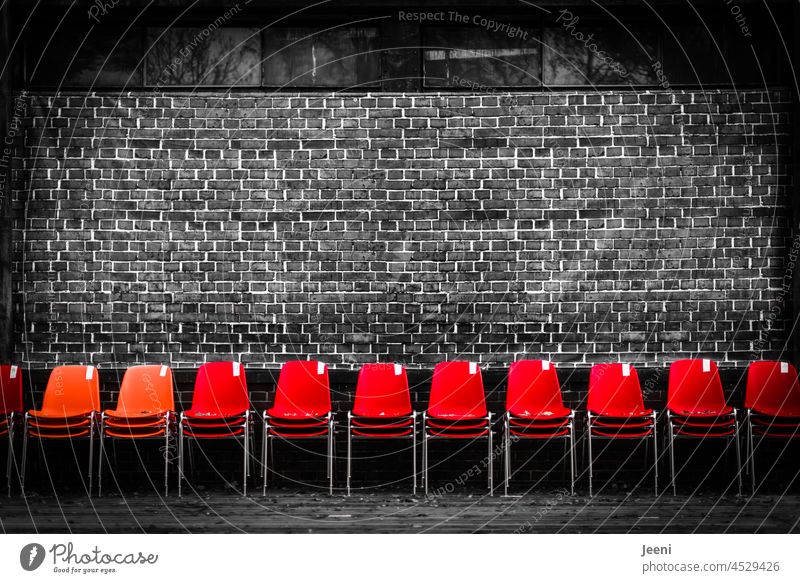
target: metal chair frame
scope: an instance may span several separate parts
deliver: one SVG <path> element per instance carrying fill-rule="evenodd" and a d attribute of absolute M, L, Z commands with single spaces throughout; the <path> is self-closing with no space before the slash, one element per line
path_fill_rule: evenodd
<path fill-rule="evenodd" d="M 482 421 L 486 422 L 487 435 L 478 437 L 458 437 L 435 435 L 428 434 L 428 417 L 427 412 L 423 412 L 422 417 L 423 437 L 422 444 L 423 448 L 422 461 L 423 468 L 422 477 L 426 496 L 429 491 L 429 481 L 428 472 L 429 468 L 428 445 L 428 441 L 432 439 L 445 440 L 471 441 L 485 439 L 487 440 L 488 454 L 488 487 L 490 495 L 494 495 L 493 466 L 493 438 L 492 413 L 490 412 L 484 417 L 480 417 L 468 420 L 477 422 Z"/>
<path fill-rule="evenodd" d="M 504 489 L 504 496 L 508 496 L 508 489 L 510 480 L 512 476 L 511 465 L 511 445 L 512 441 L 532 440 L 548 442 L 552 440 L 564 440 L 565 446 L 569 445 L 569 457 L 570 473 L 571 495 L 574 495 L 574 489 L 576 470 L 575 447 L 575 412 L 573 409 L 568 416 L 569 421 L 565 426 L 569 431 L 566 435 L 560 436 L 542 436 L 514 435 L 512 440 L 510 429 L 510 422 L 515 419 L 523 421 L 531 421 L 528 419 L 512 416 L 510 412 L 506 412 L 504 420 L 504 468 L 505 472 Z"/>
<path fill-rule="evenodd" d="M 262 474 L 263 478 L 262 495 L 266 496 L 268 481 L 269 466 L 270 440 L 278 439 L 287 442 L 327 439 L 327 477 L 329 481 L 329 494 L 333 496 L 334 463 L 335 459 L 335 423 L 333 412 L 328 412 L 324 418 L 324 423 L 319 425 L 326 428 L 325 434 L 316 436 L 294 436 L 290 437 L 271 434 L 269 422 L 270 419 L 282 419 L 269 416 L 265 410 L 262 417 L 263 425 L 262 458 Z M 286 429 L 282 427 L 279 429 Z"/>
<path fill-rule="evenodd" d="M 637 428 L 644 431 L 649 430 L 652 434 L 643 436 L 628 436 L 623 434 L 619 434 L 612 437 L 597 435 L 593 435 L 592 429 L 596 427 L 592 422 L 593 418 L 609 416 L 594 415 L 589 411 L 587 411 L 586 431 L 587 431 L 589 487 L 589 497 L 593 496 L 593 457 L 592 440 L 604 440 L 608 441 L 621 440 L 645 440 L 645 445 L 651 438 L 653 445 L 653 457 L 654 489 L 655 495 L 658 495 L 658 464 L 659 466 L 657 427 L 657 412 L 653 411 L 649 414 L 636 419 L 646 419 L 649 417 L 650 421 L 647 425 Z M 599 429 L 618 429 L 600 426 Z M 647 457 L 647 448 L 644 455 Z"/>
<path fill-rule="evenodd" d="M 417 485 L 417 411 L 412 411 L 411 415 L 390 418 L 393 420 L 410 421 L 412 430 L 411 435 L 405 436 L 385 436 L 378 434 L 374 436 L 368 436 L 354 435 L 351 420 L 357 416 L 353 416 L 351 411 L 347 412 L 347 457 L 346 490 L 348 497 L 351 492 L 352 462 L 352 440 L 359 440 L 367 441 L 376 440 L 401 440 L 412 439 L 412 478 L 413 482 L 412 493 L 416 495 Z"/>

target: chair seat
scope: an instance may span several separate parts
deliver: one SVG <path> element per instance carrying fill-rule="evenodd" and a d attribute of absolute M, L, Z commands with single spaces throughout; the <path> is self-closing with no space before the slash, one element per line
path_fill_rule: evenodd
<path fill-rule="evenodd" d="M 59 423 L 55 420 L 49 420 L 45 422 L 29 419 L 28 426 L 33 428 L 58 430 L 61 429 L 71 429 L 84 427 L 88 427 L 91 423 L 91 419 L 87 418 L 83 420 L 66 423 Z"/>
<path fill-rule="evenodd" d="M 121 428 L 141 428 L 164 427 L 166 424 L 166 419 L 164 418 L 153 420 L 149 420 L 135 419 L 131 420 L 127 419 L 111 418 L 106 418 L 104 422 L 104 427 Z"/>
<path fill-rule="evenodd" d="M 702 417 L 672 417 L 671 420 L 674 427 L 719 428 L 735 427 L 736 420 L 734 416 L 710 417 L 700 416 Z"/>
<path fill-rule="evenodd" d="M 460 430 L 479 429 L 487 426 L 489 422 L 485 419 L 471 420 L 467 421 L 460 419 L 453 422 L 447 423 L 437 420 L 433 420 L 427 417 L 425 424 L 427 428 L 432 428 L 446 430 Z"/>
<path fill-rule="evenodd" d="M 104 434 L 109 437 L 132 439 L 146 438 L 162 436 L 166 435 L 166 428 L 163 427 L 153 430 L 147 427 L 148 431 L 141 431 L 142 428 L 131 428 L 126 431 L 121 429 L 105 427 Z"/>
<path fill-rule="evenodd" d="M 108 417 L 120 419 L 162 419 L 167 416 L 168 411 L 138 411 L 118 410 L 120 409 L 112 410 L 108 409 L 103 412 Z"/>
<path fill-rule="evenodd" d="M 720 417 L 731 414 L 734 409 L 730 406 L 725 406 L 717 409 L 710 409 L 706 410 L 702 409 L 691 410 L 669 409 L 670 413 L 675 416 L 684 417 Z"/>
<path fill-rule="evenodd" d="M 351 433 L 355 436 L 377 438 L 392 438 L 407 437 L 412 435 L 413 429 L 409 428 L 401 431 L 393 430 L 388 430 L 384 428 L 378 429 L 367 429 L 351 428 Z"/>
<path fill-rule="evenodd" d="M 213 411 L 190 409 L 183 412 L 184 417 L 194 421 L 213 420 L 240 418 L 245 416 L 248 410 L 235 409 L 237 410 L 217 410 Z"/>
<path fill-rule="evenodd" d="M 570 431 L 569 428 L 564 428 L 548 431 L 537 428 L 534 429 L 528 428 L 521 429 L 513 427 L 509 427 L 509 433 L 518 437 L 533 439 L 550 439 L 560 437 L 565 437 L 570 435 Z"/>
<path fill-rule="evenodd" d="M 600 428 L 592 427 L 591 432 L 593 436 L 624 439 L 629 438 L 643 438 L 653 435 L 653 428 L 651 427 L 644 429 L 640 427 L 635 427 L 632 429 L 624 427 L 606 427 Z M 611 431 L 612 429 L 616 429 L 616 431 Z"/>
<path fill-rule="evenodd" d="M 237 437 L 244 434 L 244 426 L 231 426 L 219 425 L 204 430 L 200 430 L 193 426 L 184 426 L 184 436 L 189 437 L 203 439 L 215 439 Z M 222 429 L 228 426 L 228 430 L 224 430 Z"/>
<path fill-rule="evenodd" d="M 446 438 L 451 439 L 470 439 L 488 436 L 489 431 L 488 427 L 481 431 L 477 431 L 455 432 L 455 431 L 432 428 L 427 429 L 429 436 Z"/>
<path fill-rule="evenodd" d="M 71 439 L 83 437 L 90 435 L 90 429 L 88 428 L 75 431 L 68 429 L 66 431 L 62 430 L 45 431 L 38 429 L 29 428 L 29 434 L 32 436 L 47 439 Z"/>
<path fill-rule="evenodd" d="M 800 426 L 800 419 L 795 419 L 783 417 L 779 418 L 773 417 L 751 417 L 750 419 L 753 426 L 764 427 L 779 427 L 788 428 Z"/>
<path fill-rule="evenodd" d="M 286 439 L 297 438 L 303 438 L 327 436 L 329 432 L 327 426 L 317 431 L 288 431 L 284 428 L 277 429 L 271 426 L 269 428 L 269 435 L 279 437 Z"/>
<path fill-rule="evenodd" d="M 650 417 L 654 414 L 652 409 L 634 409 L 630 410 L 614 409 L 607 409 L 601 412 L 591 411 L 593 417 L 628 419 Z"/>
<path fill-rule="evenodd" d="M 800 409 L 792 407 L 785 407 L 771 411 L 762 411 L 755 409 L 750 410 L 753 418 L 758 417 L 775 418 L 792 419 L 800 421 Z"/>
<path fill-rule="evenodd" d="M 512 417 L 519 419 L 527 419 L 531 420 L 560 418 L 569 417 L 573 411 L 570 408 L 555 406 L 549 409 L 540 411 L 530 411 L 526 409 L 516 409 L 512 407 L 509 411 Z"/>
<path fill-rule="evenodd" d="M 509 425 L 513 428 L 536 428 L 540 429 L 555 428 L 562 428 L 568 425 L 571 419 L 567 418 L 543 419 L 521 419 L 513 417 L 509 417 Z"/>
<path fill-rule="evenodd" d="M 270 418 L 275 418 L 287 420 L 314 419 L 319 419 L 324 418 L 331 412 L 328 410 L 321 410 L 293 411 L 288 411 L 281 408 L 273 407 L 265 411 Z"/>
<path fill-rule="evenodd" d="M 732 427 L 708 427 L 706 432 L 697 430 L 701 428 L 684 429 L 680 428 L 676 428 L 674 432 L 675 436 L 699 437 L 702 438 L 729 437 L 735 435 L 735 428 L 731 426 Z"/>
<path fill-rule="evenodd" d="M 389 418 L 384 419 L 366 418 L 359 418 L 353 417 L 351 420 L 351 424 L 356 427 L 371 429 L 393 429 L 408 427 L 413 425 L 413 419 L 409 417 Z"/>
<path fill-rule="evenodd" d="M 49 411 L 29 410 L 28 413 L 31 419 L 50 420 L 58 422 L 68 423 L 76 421 L 90 418 L 92 411 L 78 412 L 66 415 L 54 413 Z"/>

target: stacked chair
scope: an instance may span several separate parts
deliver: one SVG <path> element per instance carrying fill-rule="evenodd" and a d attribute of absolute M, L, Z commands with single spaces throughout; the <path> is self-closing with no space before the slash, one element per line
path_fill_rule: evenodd
<path fill-rule="evenodd" d="M 656 412 L 645 407 L 638 375 L 635 368 L 631 364 L 614 363 L 595 365 L 591 368 L 586 421 L 587 427 L 589 485 L 589 495 L 593 495 L 593 450 L 592 445 L 594 440 L 644 440 L 645 444 L 653 442 L 653 467 L 655 492 L 658 493 L 658 464 Z"/>
<path fill-rule="evenodd" d="M 0 437 L 6 437 L 8 441 L 7 455 L 6 476 L 8 495 L 11 495 L 12 463 L 14 459 L 14 438 L 17 427 L 22 418 L 23 405 L 22 384 L 22 373 L 16 365 L 0 365 Z"/>
<path fill-rule="evenodd" d="M 511 477 L 511 441 L 524 440 L 563 440 L 565 447 L 569 446 L 569 458 L 565 452 L 564 458 L 569 460 L 571 492 L 573 495 L 576 469 L 574 452 L 575 442 L 574 411 L 564 406 L 559 382 L 555 366 L 547 360 L 526 360 L 512 363 L 509 372 L 506 399 L 506 412 L 504 422 L 505 477 L 504 484 L 504 494 L 508 496 L 508 488 Z"/>
<path fill-rule="evenodd" d="M 800 436 L 800 385 L 797 371 L 793 365 L 783 362 L 762 361 L 751 363 L 748 369 L 745 399 L 745 411 L 747 442 L 747 455 L 752 491 L 756 490 L 755 461 L 755 446 L 766 439 L 788 442 Z"/>
<path fill-rule="evenodd" d="M 105 455 L 105 439 L 138 442 L 144 440 L 163 440 L 164 474 L 165 495 L 169 495 L 168 472 L 172 446 L 171 441 L 176 432 L 174 396 L 174 383 L 172 371 L 169 367 L 156 365 L 142 365 L 130 367 L 126 370 L 121 385 L 116 409 L 104 411 L 101 418 L 99 467 L 98 472 L 98 493 L 102 495 L 103 462 Z"/>
<path fill-rule="evenodd" d="M 669 376 L 667 408 L 668 444 L 670 455 L 670 468 L 673 493 L 676 494 L 675 446 L 676 439 L 725 440 L 727 446 L 733 446 L 736 452 L 738 485 L 740 495 L 742 487 L 741 464 L 739 442 L 739 424 L 736 409 L 726 403 L 716 363 L 707 359 L 688 359 L 676 361 L 670 366 Z"/>
<path fill-rule="evenodd" d="M 51 372 L 45 391 L 41 410 L 29 410 L 25 416 L 22 458 L 21 483 L 24 490 L 26 470 L 28 441 L 30 437 L 43 441 L 52 440 L 66 440 L 75 441 L 84 439 L 89 441 L 88 485 L 88 494 L 92 494 L 94 446 L 94 440 L 98 432 L 100 403 L 98 371 L 92 366 L 58 366 Z"/>
<path fill-rule="evenodd" d="M 334 443 L 334 420 L 331 406 L 330 385 L 327 366 L 323 362 L 308 360 L 310 361 L 291 361 L 283 364 L 279 376 L 273 406 L 263 413 L 264 434 L 262 453 L 263 495 L 266 495 L 268 480 L 271 443 L 276 439 L 286 442 L 320 439 L 327 440 L 327 475 L 329 482 L 329 492 L 333 495 Z"/>
<path fill-rule="evenodd" d="M 347 465 L 346 486 L 348 496 L 350 491 L 352 468 L 352 440 L 412 440 L 412 465 L 413 493 L 416 493 L 416 412 L 412 410 L 409 387 L 405 368 L 399 364 L 366 364 L 360 369 L 357 383 L 353 411 L 348 411 L 347 424 Z"/>
<path fill-rule="evenodd" d="M 428 409 L 423 415 L 423 453 L 422 457 L 423 469 L 422 475 L 426 494 L 428 493 L 429 483 L 428 475 L 429 461 L 428 454 L 429 440 L 475 440 L 486 439 L 488 450 L 487 462 L 488 468 L 487 476 L 489 492 L 493 494 L 493 445 L 492 414 L 487 411 L 484 388 L 480 369 L 475 362 L 453 361 L 437 364 L 434 370 Z"/>
<path fill-rule="evenodd" d="M 181 496 L 182 482 L 185 478 L 184 467 L 184 457 L 185 443 L 222 440 L 230 440 L 241 444 L 243 452 L 243 494 L 247 495 L 247 484 L 250 473 L 251 442 L 253 429 L 252 416 L 244 367 L 238 362 L 217 362 L 204 364 L 198 369 L 193 395 L 191 408 L 181 414 L 179 424 L 178 465 L 179 472 L 178 491 Z"/>

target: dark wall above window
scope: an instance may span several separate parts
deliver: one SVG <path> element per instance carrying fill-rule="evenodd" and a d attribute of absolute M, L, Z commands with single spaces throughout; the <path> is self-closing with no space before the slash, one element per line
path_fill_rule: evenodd
<path fill-rule="evenodd" d="M 132 89 L 137 88 L 267 88 L 274 91 L 322 89 L 388 91 L 522 89 L 543 90 L 570 87 L 776 86 L 791 81 L 787 57 L 792 43 L 788 3 L 748 4 L 734 14 L 725 2 L 677 7 L 657 3 L 611 3 L 582 7 L 570 2 L 567 8 L 537 8 L 520 3 L 516 10 L 491 6 L 435 9 L 384 9 L 370 5 L 361 10 L 326 12 L 306 10 L 278 13 L 244 7 L 213 10 L 132 12 L 120 4 L 97 22 L 88 18 L 84 8 L 31 9 L 30 15 L 18 10 L 17 18 L 25 45 L 25 84 L 32 88 Z"/>

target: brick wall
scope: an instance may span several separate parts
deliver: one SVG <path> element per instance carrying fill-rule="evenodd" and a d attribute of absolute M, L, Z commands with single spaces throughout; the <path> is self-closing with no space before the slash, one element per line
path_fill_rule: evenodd
<path fill-rule="evenodd" d="M 524 355 L 541 355 L 569 366 L 621 358 L 654 365 L 698 352 L 731 365 L 778 355 L 786 339 L 787 216 L 790 94 L 779 91 L 569 92 L 500 95 L 433 94 L 226 96 L 212 94 L 40 95 L 30 96 L 21 172 L 17 172 L 15 249 L 16 361 L 35 368 L 61 363 L 127 364 L 138 361 L 168 362 L 179 368 L 234 355 L 256 368 L 307 355 L 344 368 L 381 359 L 425 367 L 456 354 L 498 366 Z"/>

